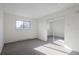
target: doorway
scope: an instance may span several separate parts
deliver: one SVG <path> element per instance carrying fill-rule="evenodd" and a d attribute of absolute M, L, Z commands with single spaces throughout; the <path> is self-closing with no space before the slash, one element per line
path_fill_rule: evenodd
<path fill-rule="evenodd" d="M 54 19 L 56 20 L 48 21 L 48 38 L 47 42 L 54 43 L 58 45 L 64 45 L 64 19 Z"/>

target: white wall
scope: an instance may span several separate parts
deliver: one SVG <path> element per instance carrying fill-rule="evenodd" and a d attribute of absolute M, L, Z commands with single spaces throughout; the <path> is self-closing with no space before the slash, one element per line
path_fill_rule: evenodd
<path fill-rule="evenodd" d="M 38 38 L 44 41 L 47 41 L 47 21 L 44 19 L 39 19 L 38 24 Z"/>
<path fill-rule="evenodd" d="M 79 52 L 79 45 L 78 47 L 79 43 L 79 14 L 74 14 L 76 13 L 72 14 L 66 17 L 65 32 L 65 42 L 71 49 Z"/>
<path fill-rule="evenodd" d="M 64 19 L 59 19 L 55 21 L 54 21 L 52 25 L 53 33 L 54 36 L 64 37 Z"/>
<path fill-rule="evenodd" d="M 54 35 L 55 36 L 64 37 L 64 18 L 62 17 L 57 18 L 51 19 L 54 21 L 49 22 L 49 26 L 48 33 L 49 37 L 51 34 L 53 36 Z"/>
<path fill-rule="evenodd" d="M 30 19 L 26 17 L 16 15 L 5 13 L 5 19 L 4 23 L 5 27 L 5 43 L 18 41 L 21 40 L 25 40 L 30 39 L 37 38 L 37 21 L 34 19 Z M 32 25 L 30 30 L 17 30 L 16 27 L 16 20 L 26 20 L 27 22 L 27 20 L 31 21 L 32 24 L 30 25 Z"/>
<path fill-rule="evenodd" d="M 65 17 L 65 44 L 72 49 L 72 50 L 77 51 L 79 52 L 79 45 L 78 47 L 79 43 L 79 6 L 75 6 L 71 8 L 70 9 L 68 12 Z"/>
<path fill-rule="evenodd" d="M 0 6 L 0 53 L 1 53 L 3 46 L 4 42 L 3 41 L 4 38 L 3 37 L 4 33 L 3 35 L 3 12 L 1 4 Z"/>

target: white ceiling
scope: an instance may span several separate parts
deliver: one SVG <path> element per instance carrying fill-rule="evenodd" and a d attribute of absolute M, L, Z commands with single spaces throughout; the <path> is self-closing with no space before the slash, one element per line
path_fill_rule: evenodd
<path fill-rule="evenodd" d="M 50 4 L 46 3 L 24 3 L 20 4 L 16 3 L 18 4 L 12 4 L 14 3 L 10 4 L 12 3 L 8 4 L 4 4 L 3 3 L 5 12 L 17 15 L 22 16 L 28 17 L 31 18 L 36 18 L 44 16 L 55 12 L 60 11 L 70 6 L 75 5 L 73 4 L 69 3 L 71 4 L 65 3 L 48 3 Z"/>

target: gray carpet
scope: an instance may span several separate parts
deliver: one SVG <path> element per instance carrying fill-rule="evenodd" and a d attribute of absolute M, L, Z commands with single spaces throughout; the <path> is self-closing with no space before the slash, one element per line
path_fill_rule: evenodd
<path fill-rule="evenodd" d="M 5 44 L 2 52 L 2 55 L 44 55 L 44 54 L 33 49 L 33 48 L 37 48 L 36 47 L 44 45 L 46 42 L 42 41 L 38 39 L 29 39 L 31 40 L 27 40 L 15 42 L 11 43 Z"/>
<path fill-rule="evenodd" d="M 21 41 L 11 43 L 5 44 L 2 52 L 2 55 L 47 55 L 45 54 L 34 49 L 34 48 L 42 46 L 48 43 L 52 43 L 53 45 L 56 45 L 54 44 L 52 42 L 52 39 L 51 36 L 47 42 L 37 39 L 33 39 Z M 74 51 L 69 54 L 71 55 L 79 55 L 79 53 Z M 58 50 L 56 50 L 59 52 L 62 52 Z M 55 50 L 54 48 L 53 50 Z M 49 49 L 50 49 L 50 48 L 49 47 Z M 52 53 L 53 53 L 53 52 L 52 51 Z"/>

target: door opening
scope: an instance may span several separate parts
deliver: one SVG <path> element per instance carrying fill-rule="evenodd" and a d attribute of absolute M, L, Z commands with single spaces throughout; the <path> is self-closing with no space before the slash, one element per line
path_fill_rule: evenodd
<path fill-rule="evenodd" d="M 49 22 L 48 23 L 48 40 L 47 41 L 51 43 L 54 43 L 58 45 L 63 45 L 64 43 L 64 20 L 62 19 L 60 20 L 56 20 Z"/>

